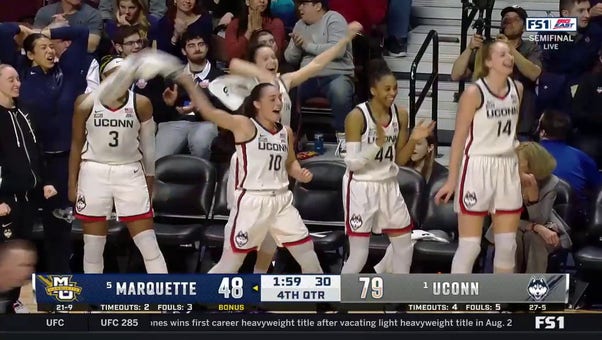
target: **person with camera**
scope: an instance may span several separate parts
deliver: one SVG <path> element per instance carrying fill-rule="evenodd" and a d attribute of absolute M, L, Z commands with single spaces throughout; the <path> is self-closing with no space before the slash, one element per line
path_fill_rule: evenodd
<path fill-rule="evenodd" d="M 518 138 L 523 139 L 529 139 L 537 124 L 536 93 L 537 81 L 542 72 L 542 51 L 535 42 L 521 39 L 525 29 L 525 23 L 528 16 L 524 9 L 516 5 L 504 8 L 501 13 L 502 19 L 500 33 L 495 39 L 507 42 L 515 62 L 514 66 L 513 79 L 521 82 L 524 86 L 524 97 L 521 104 L 520 113 L 520 120 L 518 128 Z M 473 75 L 476 53 L 483 45 L 484 37 L 477 33 L 472 38 L 468 46 L 456 60 L 453 65 L 451 76 L 454 81 L 469 80 Z"/>

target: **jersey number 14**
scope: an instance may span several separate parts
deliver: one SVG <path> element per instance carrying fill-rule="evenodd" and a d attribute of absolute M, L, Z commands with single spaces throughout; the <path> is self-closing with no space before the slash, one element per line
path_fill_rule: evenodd
<path fill-rule="evenodd" d="M 497 133 L 498 137 L 502 135 L 503 134 L 505 134 L 509 136 L 511 135 L 512 123 L 512 121 L 511 120 L 507 120 L 504 125 L 502 121 L 498 121 L 498 126 Z"/>
<path fill-rule="evenodd" d="M 386 150 L 386 153 L 384 148 L 381 148 L 375 157 L 375 160 L 382 162 L 384 160 L 382 159 L 387 159 L 392 162 L 393 160 L 393 146 L 391 145 L 389 145 Z"/>

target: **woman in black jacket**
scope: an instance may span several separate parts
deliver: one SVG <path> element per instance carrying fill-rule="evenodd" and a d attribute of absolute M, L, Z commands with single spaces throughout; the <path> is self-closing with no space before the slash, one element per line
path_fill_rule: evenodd
<path fill-rule="evenodd" d="M 30 239 L 33 227 L 33 217 L 36 211 L 32 202 L 43 194 L 44 198 L 47 199 L 57 194 L 56 188 L 45 177 L 43 153 L 27 113 L 20 108 L 17 102 L 21 85 L 18 73 L 13 67 L 5 64 L 0 64 L 0 222 L 1 226 L 0 235 L 0 240 L 17 239 Z M 20 289 L 16 289 L 10 294 L 12 299 L 15 303 L 19 297 Z"/>

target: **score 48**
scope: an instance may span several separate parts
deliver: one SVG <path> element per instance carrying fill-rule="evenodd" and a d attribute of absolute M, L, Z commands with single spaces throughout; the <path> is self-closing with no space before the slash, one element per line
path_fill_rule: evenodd
<path fill-rule="evenodd" d="M 384 283 L 382 277 L 359 277 L 359 280 L 362 284 L 362 290 L 360 296 L 361 299 L 367 299 L 369 292 L 371 298 L 377 300 L 383 298 L 384 287 Z"/>
<path fill-rule="evenodd" d="M 225 299 L 233 298 L 234 299 L 239 299 L 243 297 L 244 290 L 243 289 L 243 279 L 240 277 L 224 277 L 222 280 L 218 289 L 218 294 L 222 294 Z"/>

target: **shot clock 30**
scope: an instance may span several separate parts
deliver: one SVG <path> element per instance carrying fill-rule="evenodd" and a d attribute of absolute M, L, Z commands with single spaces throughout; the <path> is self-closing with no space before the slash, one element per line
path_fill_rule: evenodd
<path fill-rule="evenodd" d="M 340 301 L 340 276 L 332 275 L 261 275 L 261 302 L 336 302 Z"/>

